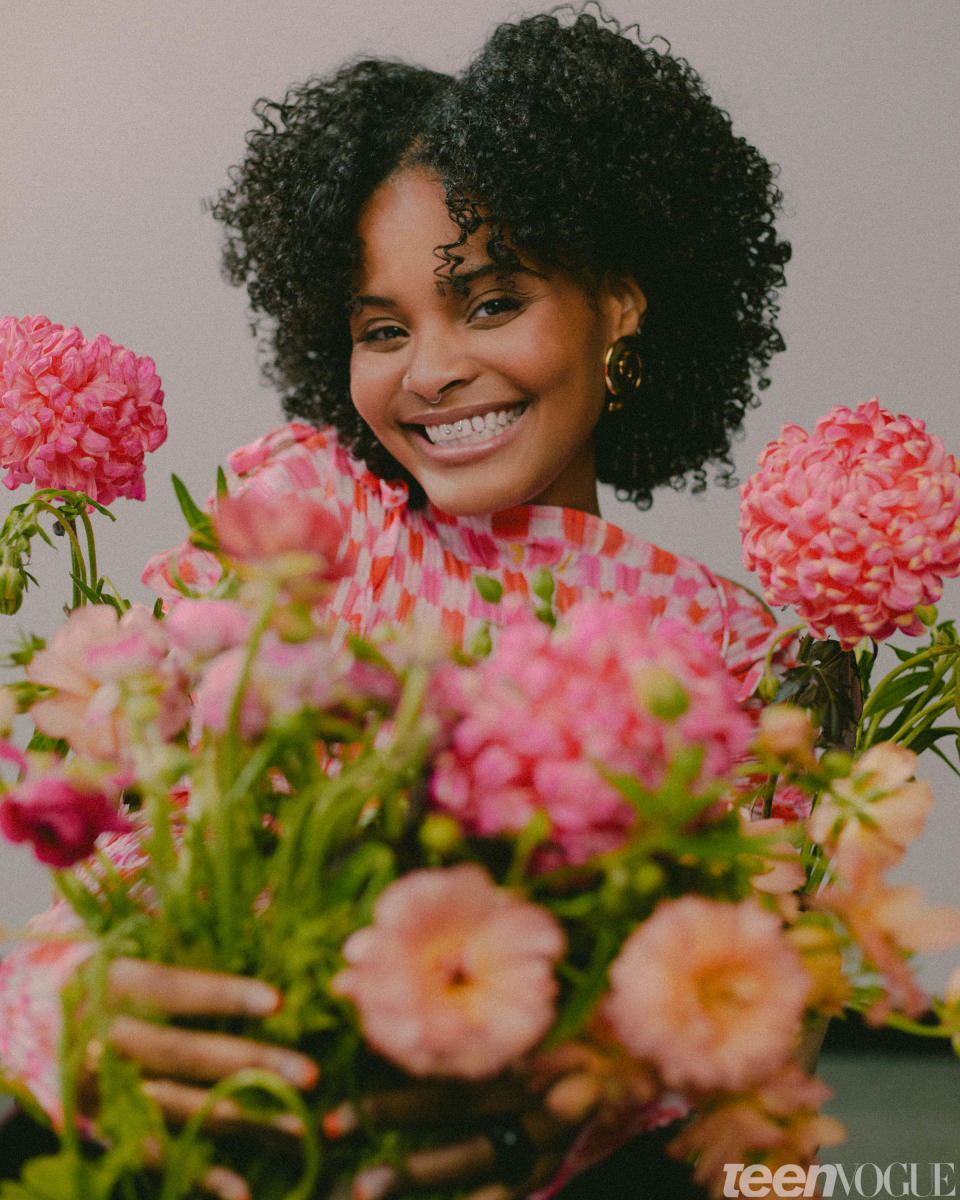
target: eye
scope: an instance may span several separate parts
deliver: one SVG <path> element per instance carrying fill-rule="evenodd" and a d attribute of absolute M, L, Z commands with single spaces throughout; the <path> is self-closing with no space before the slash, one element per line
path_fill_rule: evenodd
<path fill-rule="evenodd" d="M 378 344 L 393 341 L 407 336 L 407 331 L 401 326 L 384 324 L 365 330 L 356 336 L 355 341 L 359 343 Z"/>
<path fill-rule="evenodd" d="M 493 324 L 500 318 L 507 316 L 521 309 L 524 304 L 520 297 L 510 294 L 500 294 L 481 299 L 470 312 L 470 321 L 476 323 Z"/>

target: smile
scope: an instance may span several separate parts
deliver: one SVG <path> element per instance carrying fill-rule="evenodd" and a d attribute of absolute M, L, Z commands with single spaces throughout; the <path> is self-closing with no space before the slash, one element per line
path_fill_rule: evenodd
<path fill-rule="evenodd" d="M 457 420 L 451 423 L 424 426 L 424 431 L 428 439 L 435 444 L 451 444 L 464 445 L 486 441 L 502 432 L 517 421 L 526 406 L 521 404 L 508 409 L 495 410 L 487 413 Z"/>

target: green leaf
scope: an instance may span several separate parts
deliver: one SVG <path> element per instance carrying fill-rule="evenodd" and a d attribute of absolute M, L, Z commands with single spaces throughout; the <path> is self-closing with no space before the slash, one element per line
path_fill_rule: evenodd
<path fill-rule="evenodd" d="M 474 584 L 478 593 L 485 602 L 495 604 L 499 603 L 503 595 L 503 586 L 495 577 L 484 575 L 477 575 L 474 579 Z"/>

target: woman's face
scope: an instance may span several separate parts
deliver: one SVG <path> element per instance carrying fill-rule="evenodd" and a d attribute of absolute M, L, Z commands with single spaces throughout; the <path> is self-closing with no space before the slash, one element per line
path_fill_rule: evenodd
<path fill-rule="evenodd" d="M 485 228 L 456 251 L 465 256 L 455 275 L 456 287 L 435 273 L 440 262 L 434 248 L 457 241 L 459 230 L 448 214 L 440 182 L 424 170 L 409 169 L 390 177 L 368 199 L 357 222 L 363 260 L 356 285 L 359 298 L 352 319 L 351 393 L 356 408 L 383 446 L 416 478 L 434 505 L 453 516 L 492 513 L 523 503 L 552 504 L 598 513 L 592 435 L 606 399 L 602 364 L 605 350 L 618 336 L 635 331 L 644 307 L 643 294 L 631 283 L 589 297 L 567 274 L 539 271 L 529 262 L 506 274 L 488 259 Z"/>

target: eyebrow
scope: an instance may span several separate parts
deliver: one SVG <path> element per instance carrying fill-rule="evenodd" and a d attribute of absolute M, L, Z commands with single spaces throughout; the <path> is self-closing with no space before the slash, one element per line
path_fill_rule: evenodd
<path fill-rule="evenodd" d="M 499 275 L 506 279 L 519 274 L 524 274 L 540 279 L 547 278 L 544 274 L 519 263 L 508 265 L 495 263 L 491 261 L 469 271 L 457 272 L 447 278 L 436 280 L 439 288 L 451 283 L 456 291 L 467 290 L 474 282 L 492 275 Z M 351 310 L 354 314 L 361 309 L 367 307 L 393 308 L 396 302 L 391 298 L 379 295 L 362 294 L 352 297 Z"/>

